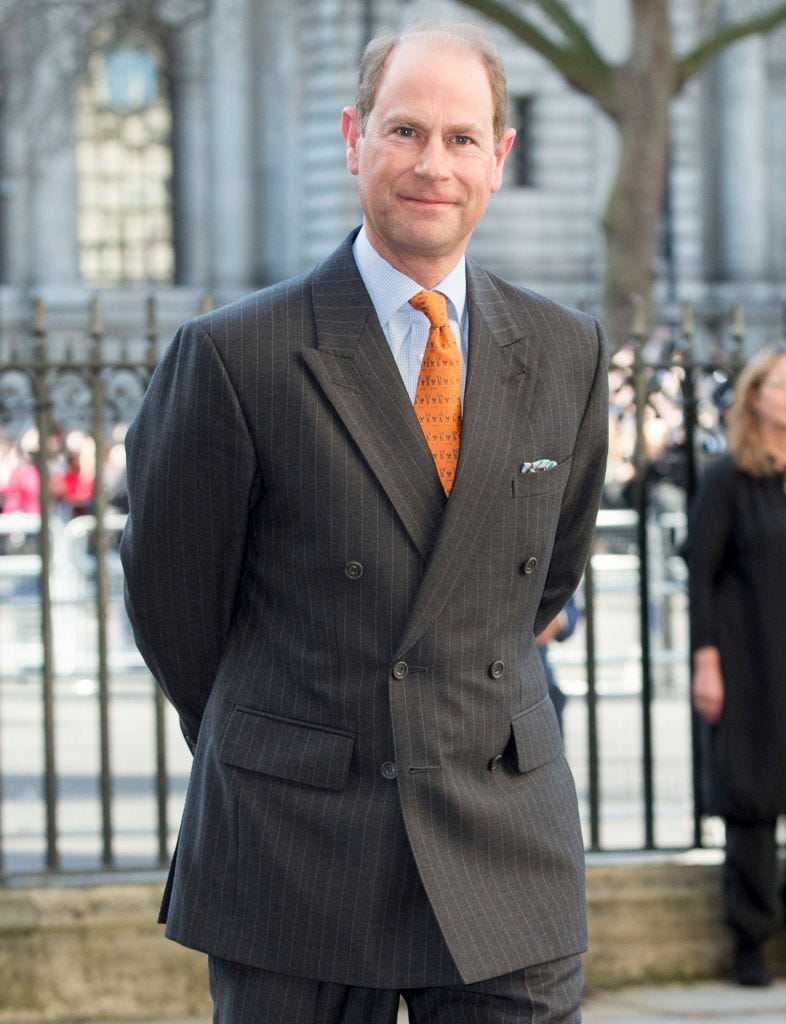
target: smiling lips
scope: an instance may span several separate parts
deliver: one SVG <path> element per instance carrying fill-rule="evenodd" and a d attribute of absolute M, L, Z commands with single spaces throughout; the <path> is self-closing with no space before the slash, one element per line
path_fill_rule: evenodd
<path fill-rule="evenodd" d="M 453 201 L 451 200 L 433 197 L 413 196 L 403 195 L 399 197 L 404 201 L 426 206 L 446 206 L 453 205 Z"/>

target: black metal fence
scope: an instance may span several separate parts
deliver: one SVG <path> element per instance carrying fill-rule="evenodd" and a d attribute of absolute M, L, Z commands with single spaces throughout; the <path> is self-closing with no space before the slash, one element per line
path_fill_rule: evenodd
<path fill-rule="evenodd" d="M 122 578 L 116 546 L 125 516 L 123 437 L 160 354 L 157 303 L 151 298 L 137 328 L 126 335 L 105 326 L 98 300 L 93 301 L 87 325 L 58 331 L 47 326 L 44 304 L 37 302 L 29 332 L 0 347 L 0 847 L 0 879 L 56 872 L 162 867 L 169 858 L 187 780 L 188 756 L 175 720 L 136 653 L 122 605 Z M 695 326 L 693 310 L 686 306 L 677 321 L 648 331 L 639 315 L 630 343 L 615 355 L 610 369 L 612 438 L 606 488 L 592 556 L 577 600 L 584 615 L 569 642 L 550 645 L 550 659 L 566 695 L 565 746 L 577 780 L 587 845 L 590 850 L 685 848 L 713 841 L 712 831 L 693 812 L 692 716 L 689 708 L 685 570 L 678 551 L 684 537 L 686 503 L 704 461 L 724 447 L 723 417 L 745 349 L 744 311 L 738 306 L 726 318 Z"/>
<path fill-rule="evenodd" d="M 165 703 L 138 658 L 128 656 L 132 638 L 122 613 L 122 585 L 116 546 L 125 519 L 123 438 L 158 360 L 159 346 L 156 300 L 149 298 L 142 341 L 117 337 L 105 329 L 98 300 L 92 301 L 87 332 L 49 331 L 42 301 L 35 304 L 31 337 L 6 352 L 0 365 L 0 429 L 3 435 L 5 472 L 0 479 L 0 651 L 0 869 L 5 874 L 16 871 L 56 871 L 68 865 L 111 869 L 123 862 L 163 865 L 168 859 L 173 822 Z M 152 706 L 152 761 L 148 758 L 147 778 L 138 778 L 132 764 L 125 779 L 125 791 L 151 790 L 144 820 L 124 830 L 127 847 L 146 832 L 153 841 L 141 855 L 117 852 L 121 835 L 115 821 L 120 779 L 112 744 L 123 718 L 112 710 L 127 704 L 129 682 L 143 688 L 136 697 Z M 92 701 L 94 716 L 69 714 L 68 704 L 80 692 Z M 69 828 L 63 819 L 67 804 L 95 806 L 98 814 L 74 814 Z M 64 770 L 59 754 L 71 746 L 70 770 Z M 138 748 L 141 737 L 130 734 L 125 742 Z M 31 700 L 40 704 L 39 721 L 29 708 Z"/>

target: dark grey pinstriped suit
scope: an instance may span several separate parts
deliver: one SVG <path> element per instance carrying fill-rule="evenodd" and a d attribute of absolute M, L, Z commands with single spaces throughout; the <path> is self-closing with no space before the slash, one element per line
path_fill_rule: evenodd
<path fill-rule="evenodd" d="M 122 542 L 128 605 L 142 654 L 180 714 L 187 735 L 198 740 L 179 845 L 164 908 L 170 937 L 223 958 L 322 980 L 390 989 L 476 981 L 580 951 L 585 947 L 582 846 L 574 790 L 533 637 L 574 592 L 587 555 L 605 464 L 607 412 L 605 351 L 597 321 L 510 286 L 468 262 L 469 356 L 458 479 L 447 503 L 411 404 L 354 262 L 350 239 L 312 272 L 199 318 L 181 328 L 162 360 L 127 440 L 130 519 Z M 556 470 L 522 475 L 523 461 L 554 458 Z"/>

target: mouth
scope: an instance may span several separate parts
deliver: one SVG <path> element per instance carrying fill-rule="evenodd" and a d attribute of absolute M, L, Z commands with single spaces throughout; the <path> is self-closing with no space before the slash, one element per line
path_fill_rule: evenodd
<path fill-rule="evenodd" d="M 452 201 L 445 199 L 433 197 L 429 197 L 402 195 L 401 200 L 416 207 L 424 209 L 446 209 L 453 205 Z"/>

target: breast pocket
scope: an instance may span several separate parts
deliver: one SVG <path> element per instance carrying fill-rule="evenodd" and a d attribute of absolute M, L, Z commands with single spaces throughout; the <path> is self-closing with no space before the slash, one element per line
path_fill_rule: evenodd
<path fill-rule="evenodd" d="M 519 472 L 513 479 L 513 495 L 517 500 L 563 490 L 569 478 L 572 456 L 551 469 L 534 472 Z"/>
<path fill-rule="evenodd" d="M 251 771 L 298 783 L 331 790 L 341 790 L 345 785 L 355 740 L 351 734 L 303 721 L 281 717 L 254 708 L 236 706 L 233 710 L 221 744 L 220 757 L 224 763 Z"/>

